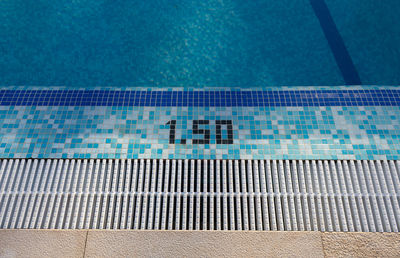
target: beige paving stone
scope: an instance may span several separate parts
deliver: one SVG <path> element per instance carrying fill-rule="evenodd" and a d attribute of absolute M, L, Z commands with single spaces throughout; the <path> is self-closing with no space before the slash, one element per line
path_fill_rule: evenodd
<path fill-rule="evenodd" d="M 227 257 L 323 257 L 322 243 L 319 232 L 250 232 L 190 231 L 89 231 L 86 252 L 87 257 L 125 257 L 129 256 L 136 257 L 208 257 L 212 256 Z"/>
<path fill-rule="evenodd" d="M 72 230 L 68 231 L 46 230 L 0 230 L 0 257 L 83 257 L 87 233 L 87 231 Z"/>
<path fill-rule="evenodd" d="M 322 233 L 322 240 L 326 257 L 400 257 L 400 233 Z"/>

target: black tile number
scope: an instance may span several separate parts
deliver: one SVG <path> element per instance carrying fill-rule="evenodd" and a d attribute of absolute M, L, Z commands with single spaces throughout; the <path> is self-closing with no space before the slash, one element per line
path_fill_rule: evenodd
<path fill-rule="evenodd" d="M 209 144 L 210 142 L 210 130 L 208 129 L 199 129 L 199 125 L 207 125 L 209 124 L 209 120 L 193 120 L 193 124 L 192 128 L 193 130 L 193 134 L 203 134 L 205 138 L 201 139 L 193 139 L 193 144 Z"/>
<path fill-rule="evenodd" d="M 215 122 L 216 128 L 215 132 L 216 136 L 216 144 L 233 144 L 233 127 L 232 120 L 216 120 Z M 211 135 L 211 131 L 208 129 L 203 129 L 198 126 L 205 125 L 209 125 L 211 120 L 193 120 L 192 131 L 194 135 L 203 135 L 203 139 L 192 139 L 192 144 L 210 144 Z M 169 135 L 169 144 L 176 144 L 175 140 L 176 136 L 176 120 L 169 120 L 166 125 L 169 125 L 170 134 Z M 222 135 L 223 130 L 227 130 L 227 138 L 222 139 Z M 179 144 L 186 144 L 188 140 L 184 139 L 179 140 Z"/>
<path fill-rule="evenodd" d="M 170 121 L 166 124 L 170 126 L 169 145 L 170 144 L 175 144 L 175 134 L 176 124 L 176 120 L 172 120 Z"/>
<path fill-rule="evenodd" d="M 216 143 L 219 144 L 233 144 L 233 129 L 232 120 L 216 120 Z M 228 138 L 226 139 L 222 139 L 222 126 L 226 126 L 227 130 L 227 134 Z"/>

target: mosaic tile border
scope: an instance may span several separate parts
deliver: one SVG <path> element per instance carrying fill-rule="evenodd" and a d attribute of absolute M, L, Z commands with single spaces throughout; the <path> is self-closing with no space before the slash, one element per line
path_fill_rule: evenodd
<path fill-rule="evenodd" d="M 180 88 L 150 89 L 135 88 L 127 90 L 105 89 L 61 89 L 56 87 L 48 89 L 0 89 L 0 158 L 143 158 L 166 159 L 361 159 L 398 160 L 400 156 L 400 90 L 395 87 L 373 89 L 356 86 L 345 89 L 326 90 L 234 89 L 184 89 Z"/>
<path fill-rule="evenodd" d="M 174 106 L 187 107 L 232 107 L 301 106 L 400 106 L 400 90 L 386 89 L 364 90 L 289 90 L 284 91 L 250 90 L 223 90 L 183 91 L 170 90 L 128 90 L 124 91 L 110 90 L 0 90 L 0 105 L 8 106 L 123 106 L 176 107 Z"/>

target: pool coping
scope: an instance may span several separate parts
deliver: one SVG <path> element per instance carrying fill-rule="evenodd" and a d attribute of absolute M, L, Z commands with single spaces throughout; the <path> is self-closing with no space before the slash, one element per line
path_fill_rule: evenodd
<path fill-rule="evenodd" d="M 378 256 L 393 257 L 400 255 L 400 233 L 339 233 L 271 231 L 267 232 L 256 232 L 238 231 L 234 232 L 214 231 L 152 231 L 124 230 L 32 230 L 18 229 L 16 230 L 0 230 L 0 239 L 2 243 L 0 247 L 0 255 L 43 257 L 53 257 L 62 255 L 64 257 L 105 257 L 109 256 L 118 257 L 133 255 L 138 257 L 147 256 L 179 257 L 186 256 L 190 257 L 219 256 L 261 256 L 334 257 L 357 256 L 374 257 Z"/>

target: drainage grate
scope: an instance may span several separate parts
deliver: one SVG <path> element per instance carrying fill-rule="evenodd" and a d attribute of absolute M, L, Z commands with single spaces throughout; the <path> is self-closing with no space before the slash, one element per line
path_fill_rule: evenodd
<path fill-rule="evenodd" d="M 398 232 L 400 225 L 400 161 L 354 161 L 234 160 L 145 160 L 3 159 L 0 163 L 0 228 L 85 229 L 148 229 L 191 230 L 268 230 L 331 231 Z"/>

